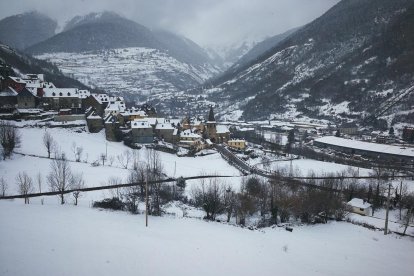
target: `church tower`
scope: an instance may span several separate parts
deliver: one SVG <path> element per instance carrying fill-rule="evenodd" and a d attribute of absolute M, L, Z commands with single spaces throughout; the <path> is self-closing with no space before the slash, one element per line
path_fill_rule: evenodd
<path fill-rule="evenodd" d="M 214 143 L 218 142 L 217 141 L 217 137 L 216 122 L 214 115 L 213 107 L 211 106 L 210 105 L 210 109 L 207 122 L 207 133 L 210 140 Z"/>

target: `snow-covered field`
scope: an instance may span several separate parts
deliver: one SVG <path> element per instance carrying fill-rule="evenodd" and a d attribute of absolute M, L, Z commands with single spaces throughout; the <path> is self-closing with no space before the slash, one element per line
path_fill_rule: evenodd
<path fill-rule="evenodd" d="M 286 275 L 394 275 L 405 276 L 412 275 L 414 268 L 412 257 L 414 242 L 412 238 L 402 238 L 395 235 L 384 236 L 381 231 L 373 231 L 345 222 L 340 223 L 334 222 L 324 225 L 295 227 L 292 233 L 286 231 L 282 228 L 268 228 L 258 231 L 254 231 L 219 223 L 185 218 L 149 217 L 149 227 L 145 228 L 143 215 L 133 215 L 123 212 L 107 212 L 80 206 L 40 205 L 36 204 L 24 205 L 21 199 L 15 201 L 0 201 L 0 218 L 2 222 L 0 229 L 0 275 L 33 275 L 170 275 Z"/>
<path fill-rule="evenodd" d="M 70 162 L 71 170 L 78 173 L 82 173 L 87 187 L 107 185 L 110 178 L 117 177 L 122 183 L 126 183 L 132 164 L 131 160 L 128 169 L 124 169 L 118 160 L 117 156 L 124 154 L 126 150 L 131 150 L 120 142 L 106 142 L 104 132 L 94 134 L 86 132 L 79 132 L 82 128 L 65 129 L 57 128 L 52 128 L 47 130 L 56 142 L 60 150 L 65 153 L 68 159 L 74 161 L 75 157 L 72 148 L 73 144 L 83 147 L 82 162 Z M 158 152 L 166 175 L 170 177 L 189 176 L 195 176 L 203 174 L 210 174 L 234 176 L 223 180 L 226 184 L 239 187 L 241 180 L 239 171 L 230 165 L 217 153 L 205 156 L 191 157 L 179 157 L 173 154 Z M 25 172 L 34 180 L 40 172 L 43 180 L 42 191 L 49 190 L 46 181 L 46 177 L 50 170 L 50 159 L 31 156 L 23 156 L 15 153 L 10 160 L 0 162 L 0 174 L 8 184 L 8 195 L 17 193 L 16 177 L 19 172 Z M 22 144 L 15 152 L 47 157 L 47 152 L 42 141 L 46 128 L 20 128 Z M 109 192 L 86 193 L 80 203 L 88 205 L 91 200 L 98 200 L 110 195 Z M 107 153 L 108 158 L 104 166 L 93 167 L 91 163 L 99 160 L 99 155 Z M 146 148 L 135 150 L 140 162 L 146 162 Z M 197 185 L 198 181 L 188 181 L 188 192 L 192 185 Z M 35 193 L 39 191 L 35 180 Z M 53 197 L 52 202 L 56 202 L 58 197 Z M 113 160 L 111 165 L 109 159 Z"/>
<path fill-rule="evenodd" d="M 370 169 L 359 168 L 335 163 L 319 161 L 310 159 L 296 159 L 298 160 L 276 162 L 272 163 L 272 170 L 278 170 L 282 169 L 288 171 L 289 173 L 291 166 L 293 171 L 294 175 L 301 176 L 307 176 L 313 172 L 314 173 L 319 176 L 326 174 L 330 174 L 345 173 L 345 175 L 350 175 L 346 173 L 350 169 L 359 172 L 359 176 L 368 176 L 371 171 Z"/>

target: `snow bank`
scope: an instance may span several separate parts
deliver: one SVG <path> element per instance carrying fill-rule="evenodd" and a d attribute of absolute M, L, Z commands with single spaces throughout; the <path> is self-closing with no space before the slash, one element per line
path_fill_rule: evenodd
<path fill-rule="evenodd" d="M 25 205 L 21 202 L 8 202 L 0 201 L 0 216 L 2 223 L 0 230 L 0 275 L 8 276 L 31 275 L 126 275 L 193 275 L 320 275 L 411 275 L 414 268 L 412 257 L 414 246 L 412 240 L 399 238 L 393 235 L 384 236 L 381 232 L 373 231 L 347 223 L 331 223 L 324 225 L 297 227 L 292 233 L 279 228 L 260 231 L 253 231 L 223 224 L 199 220 L 156 217 L 149 217 L 149 228 L 144 227 L 144 215 L 131 215 L 127 213 L 102 211 L 78 206 L 59 206 Z"/>

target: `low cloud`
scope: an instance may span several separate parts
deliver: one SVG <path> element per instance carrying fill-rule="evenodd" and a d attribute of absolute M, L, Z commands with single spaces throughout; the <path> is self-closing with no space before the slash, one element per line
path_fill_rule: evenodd
<path fill-rule="evenodd" d="M 73 16 L 108 10 L 113 11 L 148 27 L 153 28 L 163 28 L 183 35 L 193 40 L 200 45 L 211 47 L 225 46 L 238 43 L 245 40 L 260 40 L 264 38 L 307 23 L 321 15 L 340 0 L 202 0 L 120 0 L 116 1 L 108 0 L 74 0 L 70 1 L 62 0 L 3 0 L 0 4 L 0 18 L 28 11 L 35 10 L 45 14 L 58 21 L 61 26 Z"/>

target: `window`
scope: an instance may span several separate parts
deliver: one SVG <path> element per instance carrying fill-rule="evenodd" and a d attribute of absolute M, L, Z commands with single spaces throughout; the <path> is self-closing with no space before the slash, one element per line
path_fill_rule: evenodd
<path fill-rule="evenodd" d="M 61 91 L 59 94 L 61 97 L 63 95 Z"/>
<path fill-rule="evenodd" d="M 360 208 L 359 207 L 360 211 L 364 211 L 364 208 Z"/>
<path fill-rule="evenodd" d="M 52 94 L 52 96 L 55 96 L 56 95 L 54 91 Z"/>

